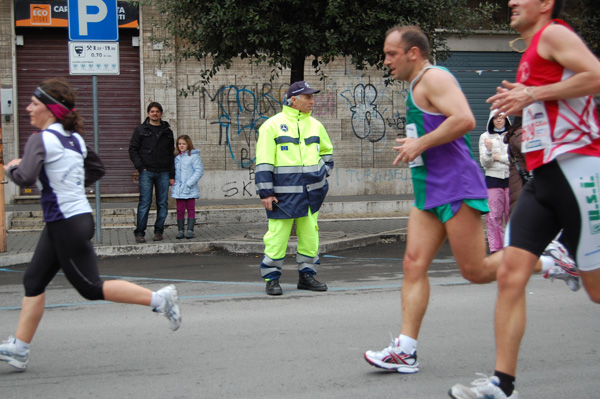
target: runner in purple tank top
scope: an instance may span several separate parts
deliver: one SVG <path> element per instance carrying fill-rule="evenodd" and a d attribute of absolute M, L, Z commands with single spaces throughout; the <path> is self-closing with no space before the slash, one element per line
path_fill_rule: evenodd
<path fill-rule="evenodd" d="M 393 340 L 390 346 L 381 351 L 367 351 L 364 356 L 368 363 L 380 368 L 401 373 L 415 373 L 419 371 L 417 359 L 417 339 L 428 304 L 430 288 L 428 278 L 429 266 L 444 241 L 448 239 L 462 276 L 473 283 L 488 283 L 496 279 L 496 271 L 500 263 L 502 251 L 488 256 L 481 216 L 488 211 L 487 191 L 482 172 L 472 156 L 467 134 L 475 127 L 475 120 L 466 98 L 454 76 L 446 69 L 432 66 L 428 59 L 429 41 L 420 28 L 415 26 L 394 27 L 387 32 L 384 46 L 385 64 L 395 79 L 410 82 L 409 95 L 406 102 L 407 114 L 406 138 L 395 140 L 401 145 L 393 148 L 398 152 L 394 164 L 407 163 L 411 169 L 416 202 L 411 211 L 408 225 L 406 251 L 403 261 L 402 308 L 401 335 Z M 535 269 L 541 271 L 541 261 Z"/>

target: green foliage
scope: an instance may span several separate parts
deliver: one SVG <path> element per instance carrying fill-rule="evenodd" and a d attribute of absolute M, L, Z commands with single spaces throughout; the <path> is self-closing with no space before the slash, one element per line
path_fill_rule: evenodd
<path fill-rule="evenodd" d="M 207 84 L 221 68 L 229 68 L 234 58 L 239 57 L 253 63 L 265 63 L 271 67 L 271 80 L 285 68 L 292 68 L 291 82 L 304 78 L 304 62 L 307 57 L 313 57 L 312 64 L 316 72 L 323 76 L 322 67 L 338 57 L 351 56 L 353 65 L 360 69 L 369 66 L 382 67 L 382 50 L 385 31 L 397 24 L 419 24 L 431 39 L 432 48 L 440 49 L 436 57 L 443 58 L 447 49 L 445 44 L 449 34 L 463 36 L 472 29 L 488 26 L 497 7 L 486 3 L 476 7 L 469 7 L 466 0 L 219 0 L 145 0 L 146 4 L 153 4 L 160 11 L 160 18 L 154 21 L 155 31 L 165 33 L 154 35 L 153 40 L 160 41 L 173 48 L 172 55 L 164 61 L 179 59 L 197 59 L 201 70 L 201 85 Z M 190 86 L 182 94 L 193 93 L 198 87 Z M 208 56 L 210 64 L 204 63 Z"/>
<path fill-rule="evenodd" d="M 600 31 L 598 27 L 600 24 L 600 8 L 597 0 L 570 0 L 566 2 L 565 11 L 563 17 L 587 43 L 591 50 L 596 56 L 600 56 Z"/>

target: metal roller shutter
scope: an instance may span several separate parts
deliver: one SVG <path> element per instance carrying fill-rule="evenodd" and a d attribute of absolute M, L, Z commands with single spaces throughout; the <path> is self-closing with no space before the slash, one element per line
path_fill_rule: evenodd
<path fill-rule="evenodd" d="M 138 35 L 138 31 L 131 29 L 121 29 L 119 33 L 120 75 L 110 76 L 98 76 L 98 98 L 99 154 L 106 165 L 106 174 L 100 182 L 101 195 L 138 193 L 138 184 L 132 181 L 132 176 L 135 171 L 128 155 L 129 140 L 134 129 L 140 122 L 140 76 L 139 47 L 132 47 L 132 37 Z M 17 34 L 23 36 L 25 45 L 17 47 L 17 76 L 19 120 L 19 146 L 21 153 L 29 136 L 34 129 L 29 123 L 29 118 L 25 109 L 30 102 L 31 94 L 37 85 L 45 79 L 53 77 L 65 77 L 74 86 L 78 93 L 76 108 L 85 119 L 85 140 L 90 147 L 94 148 L 93 124 L 92 76 L 69 76 L 68 43 L 68 34 L 66 29 L 17 29 Z M 39 195 L 38 189 L 34 187 L 21 189 L 21 195 Z"/>
<path fill-rule="evenodd" d="M 438 64 L 446 67 L 454 74 L 467 98 L 476 119 L 476 128 L 470 133 L 471 145 L 475 159 L 479 162 L 479 151 L 478 146 L 479 136 L 485 131 L 491 106 L 484 101 L 496 92 L 496 87 L 500 86 L 503 79 L 514 83 L 521 54 L 506 52 L 453 52 L 450 58 Z"/>

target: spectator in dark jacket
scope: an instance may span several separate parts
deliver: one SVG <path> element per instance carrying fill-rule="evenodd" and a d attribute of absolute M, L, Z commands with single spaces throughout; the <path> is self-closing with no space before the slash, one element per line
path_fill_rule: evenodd
<path fill-rule="evenodd" d="M 504 138 L 505 141 L 508 145 L 508 158 L 510 163 L 509 184 L 509 198 L 510 196 L 509 207 L 511 213 L 524 185 L 530 178 L 530 174 L 527 170 L 524 156 L 521 151 L 522 119 L 520 116 L 515 118 L 513 124 Z"/>
<path fill-rule="evenodd" d="M 147 108 L 148 118 L 134 130 L 129 147 L 129 154 L 134 166 L 139 172 L 139 198 L 136 228 L 134 232 L 137 243 L 145 243 L 145 234 L 154 187 L 156 197 L 157 215 L 154 227 L 154 241 L 162 241 L 165 221 L 168 213 L 168 194 L 169 186 L 173 185 L 175 176 L 174 165 L 174 135 L 168 123 L 162 120 L 163 107 L 157 102 L 151 102 Z"/>

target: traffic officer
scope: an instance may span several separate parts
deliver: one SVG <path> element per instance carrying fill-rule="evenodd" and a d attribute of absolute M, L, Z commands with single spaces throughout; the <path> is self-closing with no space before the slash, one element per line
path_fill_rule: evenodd
<path fill-rule="evenodd" d="M 298 240 L 296 260 L 298 267 L 299 277 L 297 288 L 315 291 L 327 291 L 327 285 L 314 279 L 320 262 L 318 254 L 319 241 L 317 220 L 319 210 L 328 191 L 327 178 L 333 169 L 333 146 L 323 124 L 310 115 L 314 104 L 314 94 L 320 92 L 311 88 L 306 81 L 297 81 L 290 86 L 284 98 L 283 111 L 266 120 L 260 128 L 256 150 L 256 161 L 255 180 L 257 191 L 266 210 L 268 219 L 268 229 L 263 239 L 265 246 L 264 257 L 260 265 L 261 275 L 266 280 L 266 292 L 270 295 L 282 295 L 282 290 L 279 281 L 289 238 L 295 221 Z"/>

